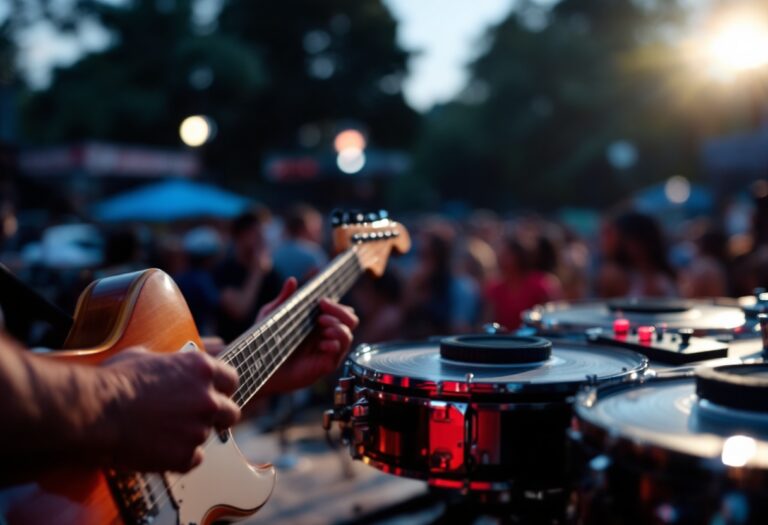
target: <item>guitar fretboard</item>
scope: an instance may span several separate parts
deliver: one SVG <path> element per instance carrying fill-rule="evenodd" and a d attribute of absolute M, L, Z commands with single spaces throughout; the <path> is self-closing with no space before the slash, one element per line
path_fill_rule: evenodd
<path fill-rule="evenodd" d="M 347 292 L 362 273 L 355 247 L 337 256 L 326 268 L 298 290 L 284 303 L 265 319 L 255 325 L 251 329 L 229 345 L 220 358 L 237 369 L 240 379 L 240 385 L 232 398 L 241 407 L 246 404 L 309 334 L 313 330 L 319 311 L 318 301 L 322 298 L 337 300 Z"/>

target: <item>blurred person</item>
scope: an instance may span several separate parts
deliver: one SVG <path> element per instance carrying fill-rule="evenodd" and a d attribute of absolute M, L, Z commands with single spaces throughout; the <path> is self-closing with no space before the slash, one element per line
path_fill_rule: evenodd
<path fill-rule="evenodd" d="M 188 265 L 188 257 L 185 251 L 183 239 L 175 234 L 161 234 L 156 238 L 155 249 L 149 265 L 161 269 L 170 275 L 178 275 L 185 271 Z"/>
<path fill-rule="evenodd" d="M 752 294 L 753 290 L 759 287 L 763 288 L 768 287 L 768 181 L 761 180 L 754 183 L 751 188 L 752 197 L 754 208 L 751 219 L 751 227 L 748 238 L 743 239 L 738 253 L 732 253 L 734 260 L 732 266 L 731 279 L 734 293 L 739 296 Z M 736 247 L 736 243 L 732 242 L 732 246 Z"/>
<path fill-rule="evenodd" d="M 221 296 L 213 275 L 213 270 L 215 265 L 222 253 L 224 247 L 221 237 L 214 228 L 207 226 L 201 226 L 191 230 L 185 234 L 183 241 L 183 247 L 188 259 L 187 268 L 173 277 L 184 297 L 194 318 L 198 330 L 201 335 L 214 335 L 217 329 L 216 320 L 217 311 L 221 306 Z"/>
<path fill-rule="evenodd" d="M 723 297 L 727 295 L 729 291 L 727 269 L 728 265 L 727 244 L 727 238 L 722 231 L 707 224 L 696 236 L 694 242 L 696 251 L 690 264 L 680 272 L 679 283 L 681 296 L 689 298 Z"/>
<path fill-rule="evenodd" d="M 102 266 L 94 273 L 94 278 L 98 279 L 115 275 L 132 272 L 145 268 L 145 254 L 139 234 L 133 227 L 122 227 L 107 232 L 104 250 L 104 260 Z"/>
<path fill-rule="evenodd" d="M 491 245 L 484 240 L 478 237 L 470 236 L 464 242 L 462 248 L 460 273 L 471 278 L 481 290 L 485 287 L 489 280 L 495 278 L 498 272 L 498 263 L 496 254 Z"/>
<path fill-rule="evenodd" d="M 468 226 L 468 235 L 478 238 L 493 246 L 499 243 L 503 235 L 503 224 L 497 213 L 491 210 L 483 209 L 479 209 L 472 212 L 467 222 Z"/>
<path fill-rule="evenodd" d="M 402 279 L 394 269 L 388 268 L 380 278 L 374 279 L 368 276 L 364 276 L 352 292 L 352 299 L 355 309 L 359 313 L 360 325 L 357 331 L 356 338 L 359 342 L 372 343 L 387 341 L 397 337 L 401 333 L 403 322 L 403 310 L 401 306 L 403 291 Z"/>
<path fill-rule="evenodd" d="M 562 291 L 557 276 L 535 269 L 535 250 L 525 245 L 515 237 L 510 235 L 504 241 L 498 251 L 499 270 L 500 276 L 486 287 L 485 294 L 487 308 L 484 319 L 489 322 L 497 322 L 509 329 L 515 329 L 520 326 L 522 313 L 534 306 L 562 298 Z"/>
<path fill-rule="evenodd" d="M 427 227 L 420 235 L 416 266 L 407 282 L 404 299 L 406 324 L 405 329 L 408 336 L 417 338 L 470 331 L 478 316 L 480 297 L 471 280 L 456 276 L 453 271 L 453 242 L 456 234 L 448 223 L 436 223 Z"/>
<path fill-rule="evenodd" d="M 608 257 L 601 262 L 597 277 L 597 289 L 599 297 L 673 297 L 677 295 L 676 276 L 667 258 L 667 249 L 661 228 L 654 218 L 638 212 L 626 212 L 612 220 L 610 224 L 605 226 L 602 242 L 608 245 L 606 250 Z"/>
<path fill-rule="evenodd" d="M 323 220 L 321 214 L 311 206 L 299 204 L 289 209 L 284 219 L 285 238 L 275 250 L 273 256 L 275 270 L 281 278 L 295 277 L 301 282 L 306 281 L 321 269 L 328 261 L 327 256 L 321 245 L 322 237 Z"/>
<path fill-rule="evenodd" d="M 563 291 L 563 299 L 570 301 L 578 301 L 586 298 L 589 292 L 589 284 L 588 275 L 591 258 L 589 249 L 586 243 L 570 230 L 566 228 L 564 231 L 565 235 L 565 241 L 560 253 L 561 255 L 561 262 L 559 276 Z"/>
<path fill-rule="evenodd" d="M 220 306 L 217 318 L 217 334 L 227 342 L 233 340 L 251 326 L 260 307 L 279 292 L 281 285 L 281 279 L 273 267 L 271 255 L 264 240 L 262 229 L 262 220 L 256 211 L 248 211 L 235 218 L 231 225 L 231 251 L 221 263 L 214 269 L 214 281 L 220 292 Z"/>

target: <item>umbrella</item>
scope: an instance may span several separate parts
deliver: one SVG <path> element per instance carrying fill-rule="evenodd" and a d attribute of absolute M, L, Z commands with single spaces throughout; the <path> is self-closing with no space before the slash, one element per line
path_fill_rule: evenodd
<path fill-rule="evenodd" d="M 182 180 L 172 180 L 147 185 L 109 198 L 95 205 L 92 210 L 95 218 L 102 221 L 117 222 L 122 221 L 147 221 L 158 222 L 205 217 L 213 217 L 228 218 L 236 216 L 253 203 L 247 198 L 212 185 Z"/>

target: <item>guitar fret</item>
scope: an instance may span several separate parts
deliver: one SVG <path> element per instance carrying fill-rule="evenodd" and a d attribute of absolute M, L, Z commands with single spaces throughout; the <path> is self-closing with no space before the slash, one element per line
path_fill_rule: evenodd
<path fill-rule="evenodd" d="M 303 287 L 277 309 L 270 317 L 254 328 L 253 332 L 240 338 L 231 344 L 222 357 L 237 369 L 240 379 L 240 386 L 233 396 L 233 400 L 240 406 L 244 405 L 263 385 L 303 340 L 314 329 L 315 321 L 320 311 L 317 303 L 322 296 L 336 300 L 343 295 L 362 272 L 357 260 L 356 254 L 352 249 L 338 257 L 321 273 Z"/>

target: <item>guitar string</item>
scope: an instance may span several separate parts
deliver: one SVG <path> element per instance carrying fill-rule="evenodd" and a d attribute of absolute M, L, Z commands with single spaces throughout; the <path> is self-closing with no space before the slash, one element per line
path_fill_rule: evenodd
<path fill-rule="evenodd" d="M 335 281 L 348 289 L 362 273 L 362 269 L 359 264 L 359 254 L 356 246 L 339 256 L 316 278 L 306 285 L 306 290 L 302 292 L 303 298 L 298 297 L 283 303 L 273 315 L 268 318 L 262 326 L 270 327 L 280 321 L 282 315 L 291 315 L 285 322 L 286 324 L 295 323 L 297 317 L 303 317 L 305 309 L 309 308 L 310 312 L 317 308 L 316 299 L 310 296 L 327 281 L 333 282 Z M 137 475 L 144 489 L 149 488 L 150 494 L 156 495 L 153 507 L 159 507 L 172 497 L 171 490 L 183 476 L 179 476 L 175 483 L 169 485 L 162 474 L 148 474 L 158 479 L 157 484 L 153 484 L 146 474 L 141 473 Z M 233 355 L 241 355 L 248 350 L 251 343 L 258 337 L 254 334 L 249 337 L 239 338 L 228 346 L 221 358 L 230 364 L 226 359 L 229 353 Z M 278 343 L 289 342 L 288 348 L 301 341 L 307 335 L 299 332 L 285 339 L 279 340 Z M 277 357 L 272 358 L 267 368 L 273 368 L 273 364 L 281 359 L 285 360 L 292 352 L 293 348 L 283 356 L 278 350 Z M 273 342 L 278 339 L 274 333 L 268 335 L 261 347 L 265 347 L 267 342 Z M 299 308 L 291 307 L 301 300 L 307 301 Z M 262 382 L 249 396 L 254 395 L 263 384 Z M 241 346 L 236 345 L 250 339 L 249 344 Z M 251 373 L 249 380 L 250 382 L 258 373 Z M 328 273 L 332 274 L 325 279 L 320 279 L 323 275 Z M 356 263 L 347 267 L 343 266 L 351 261 Z M 335 265 L 341 266 L 341 269 L 331 270 Z M 265 375 L 267 380 L 274 372 L 274 368 L 271 373 Z M 306 322 L 315 320 L 305 318 Z M 334 291 L 338 294 L 342 289 Z M 233 396 L 238 394 L 239 388 Z"/>
<path fill-rule="evenodd" d="M 314 304 L 317 299 L 310 296 L 322 285 L 329 281 L 332 284 L 341 284 L 348 289 L 362 272 L 357 257 L 350 257 L 356 252 L 350 249 L 348 254 L 343 254 L 338 257 L 338 265 L 333 263 L 321 274 L 315 279 L 306 285 L 307 287 L 302 294 L 304 298 L 297 298 L 306 302 L 299 308 L 280 308 L 281 312 L 279 311 L 269 318 L 273 322 L 270 324 L 276 324 L 279 320 L 278 316 L 288 314 L 291 316 L 286 320 L 286 324 L 295 323 L 297 317 L 303 317 L 307 308 L 311 311 L 318 307 Z M 157 481 L 163 485 L 159 489 L 148 480 L 144 479 L 154 494 L 159 493 L 154 506 L 158 507 L 171 498 L 170 490 L 175 486 L 176 482 L 169 485 L 162 481 L 162 476 L 156 475 L 161 480 Z M 284 347 L 293 349 L 293 345 L 299 343 L 307 335 L 299 332 L 286 339 L 278 341 L 279 343 L 290 342 Z M 291 352 L 285 352 L 284 356 L 279 351 L 277 357 L 270 360 L 270 364 L 266 368 L 272 369 L 272 374 L 274 371 L 273 364 L 282 358 L 283 360 L 287 358 Z M 265 344 L 259 345 L 263 348 L 270 339 L 277 340 L 273 333 L 265 341 Z M 325 279 L 320 278 L 330 270 L 331 275 Z M 239 352 L 247 351 L 247 347 L 243 347 L 235 349 Z M 349 261 L 353 261 L 355 265 L 344 267 Z M 314 319 L 307 319 L 305 316 L 305 322 L 313 323 Z M 344 255 L 350 255 L 349 260 L 343 261 Z M 340 269 L 331 271 L 335 265 L 340 266 Z M 229 346 L 233 349 L 238 341 Z M 259 386 L 250 395 L 255 394 L 258 390 Z M 338 293 L 342 290 L 335 290 Z M 313 301 L 307 301 L 311 298 Z M 293 303 L 298 302 L 295 299 Z"/>
<path fill-rule="evenodd" d="M 276 327 L 278 332 L 288 333 L 292 334 L 283 338 L 278 335 L 265 339 L 261 338 L 257 340 L 258 346 L 250 349 L 251 353 L 245 357 L 238 367 L 242 377 L 241 384 L 233 397 L 240 406 L 244 406 L 247 402 L 269 378 L 277 369 L 276 363 L 286 360 L 295 348 L 314 328 L 316 315 L 320 313 L 319 307 L 315 304 L 297 310 L 295 317 L 301 318 L 297 322 L 296 318 L 285 321 L 285 325 Z M 327 289 L 320 295 L 335 299 L 340 296 L 340 290 Z M 270 352 L 269 348 L 272 341 L 276 341 L 275 351 Z"/>
<path fill-rule="evenodd" d="M 349 261 L 343 261 L 340 267 L 343 271 L 333 275 L 319 286 L 315 286 L 302 293 L 297 301 L 305 301 L 300 307 L 287 310 L 288 315 L 277 315 L 273 318 L 260 329 L 259 333 L 242 341 L 233 348 L 233 352 L 225 358 L 225 362 L 235 363 L 241 376 L 241 385 L 233 396 L 241 406 L 247 401 L 252 389 L 259 388 L 257 384 L 266 379 L 266 373 L 259 373 L 256 367 L 262 370 L 269 370 L 273 368 L 273 364 L 283 358 L 283 354 L 289 354 L 291 350 L 290 346 L 298 339 L 305 335 L 306 322 L 307 314 L 314 314 L 317 307 L 315 303 L 316 296 L 321 295 L 331 296 L 337 295 L 339 291 L 335 289 L 340 279 L 351 277 L 349 268 L 344 265 Z M 264 353 L 271 341 L 276 341 L 278 352 Z M 287 332 L 294 335 L 282 338 L 280 334 Z M 281 346 L 286 348 L 285 352 L 279 352 Z M 296 323 L 297 318 L 301 319 L 302 323 Z M 263 366 L 264 361 L 268 361 L 268 366 Z M 294 331 L 288 332 L 292 324 Z M 342 272 L 347 274 L 338 276 Z M 292 344 L 283 345 L 284 342 Z"/>
<path fill-rule="evenodd" d="M 286 311 L 293 312 L 295 303 L 305 300 L 315 292 L 322 280 L 318 280 L 308 283 L 305 289 L 299 291 L 298 297 L 292 298 L 285 303 L 275 312 L 261 324 L 251 328 L 249 331 L 229 345 L 220 358 L 229 364 L 236 363 L 237 358 L 245 355 L 244 359 L 248 359 L 246 353 L 251 352 L 253 343 L 260 338 L 263 339 L 265 334 L 269 336 L 268 331 L 272 330 L 274 325 L 282 321 L 282 317 L 286 315 Z M 338 258 L 332 264 L 329 270 L 335 266 L 343 266 L 347 262 Z"/>
<path fill-rule="evenodd" d="M 293 310 L 294 304 L 302 300 L 327 280 L 333 280 L 338 273 L 342 273 L 345 270 L 343 266 L 353 260 L 351 256 L 355 252 L 350 249 L 348 253 L 342 254 L 338 257 L 315 279 L 306 284 L 304 290 L 299 290 L 300 294 L 291 298 L 279 307 L 277 311 L 264 322 L 265 329 L 276 322 L 277 318 Z M 226 360 L 230 355 L 234 356 L 243 350 L 248 350 L 247 346 L 253 341 L 255 334 L 255 330 L 250 330 L 231 343 L 222 355 L 221 358 Z M 328 279 L 320 279 L 323 274 L 332 274 Z M 335 266 L 342 266 L 342 272 L 334 269 Z M 251 328 L 263 328 L 257 325 Z"/>
<path fill-rule="evenodd" d="M 301 307 L 293 309 L 290 315 L 285 318 L 277 319 L 266 328 L 267 338 L 262 335 L 253 339 L 249 344 L 235 355 L 234 359 L 243 356 L 239 367 L 243 373 L 243 380 L 236 394 L 237 401 L 243 405 L 247 402 L 253 390 L 259 388 L 262 384 L 275 369 L 274 365 L 277 361 L 281 361 L 291 353 L 293 344 L 305 337 L 313 329 L 315 315 L 319 313 L 319 307 L 315 302 L 321 296 L 338 299 L 356 278 L 359 272 L 352 268 L 346 268 L 344 272 L 340 274 L 324 286 L 307 295 L 312 300 Z M 272 341 L 277 341 L 276 352 L 269 352 L 269 346 Z M 292 335 L 281 339 L 280 333 L 288 333 Z M 267 366 L 262 366 L 262 362 L 266 362 Z"/>
<path fill-rule="evenodd" d="M 318 277 L 317 283 L 323 284 L 327 281 L 335 282 L 335 284 L 341 284 L 348 289 L 362 272 L 360 265 L 356 264 L 351 267 L 343 267 L 326 279 L 319 279 L 323 274 Z M 144 479 L 145 487 L 152 491 L 151 494 L 157 495 L 154 506 L 159 507 L 173 496 L 169 493 L 178 480 L 172 484 L 168 484 L 162 480 L 162 475 L 155 475 L 155 477 L 160 479 L 154 484 L 142 474 L 138 476 Z M 303 317 L 308 307 L 310 311 L 318 308 L 315 302 L 317 298 L 311 297 L 310 288 L 313 293 L 318 286 L 313 287 L 311 286 L 307 289 L 307 293 L 303 293 L 305 303 L 299 308 L 284 311 L 291 315 L 285 321 L 286 326 L 295 323 L 297 317 Z M 274 334 L 270 334 L 261 347 L 265 346 L 271 342 L 278 341 L 278 343 L 286 348 L 292 348 L 294 344 L 298 345 L 307 334 L 299 332 L 294 332 L 294 334 L 284 339 L 278 339 Z M 276 357 L 274 357 L 266 367 L 274 370 L 273 364 L 281 359 L 285 359 L 292 353 L 290 352 L 278 352 Z M 314 319 L 305 317 L 305 321 L 301 324 L 307 324 L 311 327 L 314 323 Z M 271 318 L 273 325 L 277 323 L 277 319 Z M 260 386 L 249 394 L 251 395 L 255 394 Z M 244 351 L 248 349 L 243 347 L 237 350 Z M 357 262 L 356 258 L 352 258 L 353 261 Z M 158 489 L 157 483 L 161 485 Z M 336 289 L 336 294 L 340 291 Z M 306 285 L 314 284 L 311 282 Z M 309 302 L 308 299 L 314 299 Z M 332 268 L 331 264 L 328 269 Z M 267 380 L 271 372 L 266 378 Z"/>
<path fill-rule="evenodd" d="M 306 335 L 307 329 L 313 326 L 313 316 L 319 308 L 316 301 L 321 296 L 337 298 L 347 291 L 362 271 L 354 258 L 341 262 L 339 271 L 327 278 L 320 280 L 320 284 L 305 291 L 293 303 L 303 303 L 298 307 L 290 305 L 281 314 L 272 318 L 256 333 L 240 342 L 224 360 L 230 364 L 235 363 L 241 375 L 241 385 L 233 396 L 239 402 L 246 403 L 251 394 L 250 390 L 262 386 L 257 384 L 266 380 L 274 369 L 273 364 L 289 355 L 293 349 L 291 346 Z M 268 352 L 268 348 L 275 340 L 278 344 L 276 352 Z M 286 332 L 293 334 L 285 338 L 279 334 Z M 350 261 L 355 263 L 352 267 L 348 266 Z M 242 358 L 241 362 L 236 361 L 238 357 Z M 293 330 L 288 332 L 292 325 Z M 281 352 L 281 347 L 286 349 Z M 268 361 L 267 366 L 263 364 Z"/>

